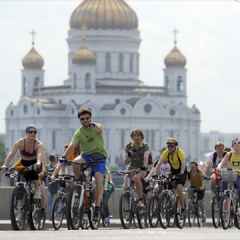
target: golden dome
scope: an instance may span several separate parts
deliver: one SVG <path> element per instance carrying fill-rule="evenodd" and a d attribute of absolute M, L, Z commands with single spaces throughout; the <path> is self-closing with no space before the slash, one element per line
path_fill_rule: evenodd
<path fill-rule="evenodd" d="M 165 60 L 165 65 L 168 66 L 183 66 L 183 68 L 186 64 L 186 59 L 185 57 L 176 46 L 175 46 L 166 57 Z"/>
<path fill-rule="evenodd" d="M 32 47 L 32 48 L 23 59 L 22 62 L 24 68 L 31 69 L 42 69 L 42 68 L 44 64 L 44 60 L 40 54 L 38 53 L 34 47 Z"/>
<path fill-rule="evenodd" d="M 84 0 L 73 12 L 70 21 L 70 27 L 75 29 L 79 29 L 81 30 L 84 26 L 88 29 L 126 29 L 124 30 L 133 29 L 138 29 L 138 19 L 136 14 L 124 0 Z"/>
<path fill-rule="evenodd" d="M 80 48 L 79 50 L 74 53 L 72 60 L 73 64 L 79 64 L 86 63 L 95 64 L 96 62 L 96 55 L 92 51 L 87 48 Z"/>

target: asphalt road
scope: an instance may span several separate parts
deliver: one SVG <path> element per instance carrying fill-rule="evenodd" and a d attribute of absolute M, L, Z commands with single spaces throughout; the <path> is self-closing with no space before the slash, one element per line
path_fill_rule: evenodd
<path fill-rule="evenodd" d="M 186 228 L 181 230 L 176 228 L 164 230 L 160 228 L 154 229 L 145 229 L 141 230 L 137 229 L 126 230 L 118 228 L 113 228 L 94 230 L 88 230 L 68 231 L 67 229 L 63 229 L 59 231 L 55 231 L 51 229 L 47 231 L 0 231 L 0 239 L 3 240 L 69 240 L 109 240 L 107 239 L 116 240 L 138 240 L 142 239 L 171 240 L 231 240 L 240 240 L 240 231 L 234 228 L 227 230 L 209 228 L 205 228 Z"/>

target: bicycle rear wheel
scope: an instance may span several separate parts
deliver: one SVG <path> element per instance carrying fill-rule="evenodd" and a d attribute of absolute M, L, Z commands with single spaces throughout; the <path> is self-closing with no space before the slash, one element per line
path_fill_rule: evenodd
<path fill-rule="evenodd" d="M 65 216 L 66 212 L 66 199 L 64 197 L 60 196 L 56 198 L 53 205 L 52 214 L 52 224 L 55 230 L 59 230 L 62 226 L 63 220 Z"/>
<path fill-rule="evenodd" d="M 10 216 L 12 228 L 14 230 L 24 230 L 25 228 L 26 223 L 27 207 L 27 195 L 26 190 L 22 187 L 16 187 L 13 191 L 11 199 L 10 210 Z"/>

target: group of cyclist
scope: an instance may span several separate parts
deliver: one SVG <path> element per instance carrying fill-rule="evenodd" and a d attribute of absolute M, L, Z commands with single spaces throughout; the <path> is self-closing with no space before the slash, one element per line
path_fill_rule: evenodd
<path fill-rule="evenodd" d="M 133 182 L 138 198 L 137 204 L 141 208 L 145 208 L 145 203 L 143 200 L 143 194 L 146 183 L 155 175 L 168 175 L 175 176 L 176 186 L 176 194 L 179 199 L 177 208 L 184 210 L 185 204 L 184 185 L 188 179 L 191 185 L 198 193 L 199 200 L 203 200 L 205 191 L 203 179 L 210 170 L 211 174 L 211 181 L 213 190 L 218 182 L 219 174 L 219 170 L 224 167 L 231 168 L 239 172 L 236 183 L 237 192 L 240 193 L 240 139 L 233 140 L 231 149 L 225 149 L 224 144 L 220 142 L 215 145 L 215 151 L 210 155 L 206 164 L 201 169 L 196 161 L 191 162 L 190 169 L 187 169 L 184 150 L 178 144 L 177 139 L 173 138 L 169 138 L 166 143 L 166 147 L 161 150 L 160 157 L 156 162 L 153 162 L 152 155 L 149 147 L 144 141 L 144 134 L 140 129 L 136 129 L 131 132 L 131 142 L 126 145 L 125 150 L 125 163 L 127 171 L 131 172 L 124 180 L 123 189 L 126 189 L 129 176 Z M 104 191 L 108 186 L 103 182 L 107 175 L 107 182 L 113 183 L 108 174 L 106 165 L 107 153 L 104 143 L 103 136 L 103 126 L 92 121 L 92 112 L 87 108 L 80 108 L 78 115 L 81 125 L 75 132 L 70 143 L 66 146 L 63 154 L 63 158 L 72 162 L 72 170 L 76 179 L 80 179 L 80 169 L 83 162 L 90 166 L 92 171 L 92 175 L 95 179 L 96 188 L 95 189 L 95 201 L 94 218 L 98 220 L 100 213 L 100 208 Z M 15 143 L 12 149 L 8 154 L 4 161 L 2 169 L 8 168 L 10 162 L 18 152 L 21 158 L 15 164 L 15 169 L 27 179 L 34 181 L 36 186 L 35 198 L 43 197 L 42 198 L 44 208 L 47 204 L 45 188 L 43 186 L 43 178 L 47 175 L 46 156 L 43 144 L 37 138 L 37 130 L 35 126 L 28 126 L 26 129 L 26 135 Z M 58 162 L 56 167 L 51 174 L 51 179 L 53 179 L 65 169 L 62 163 Z M 30 165 L 32 167 L 29 171 Z"/>

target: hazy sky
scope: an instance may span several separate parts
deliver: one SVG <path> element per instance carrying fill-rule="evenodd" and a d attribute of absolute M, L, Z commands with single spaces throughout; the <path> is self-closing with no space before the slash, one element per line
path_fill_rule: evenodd
<path fill-rule="evenodd" d="M 240 120 L 239 102 L 240 96 L 240 33 L 239 29 L 240 17 L 240 4 L 231 0 L 222 1 L 212 0 L 193 1 L 169 0 L 130 0 L 129 3 L 137 13 L 139 18 L 142 41 L 140 50 L 141 58 L 140 78 L 148 85 L 163 85 L 163 59 L 173 46 L 173 29 L 177 28 L 180 32 L 178 38 L 178 46 L 187 58 L 188 80 L 188 105 L 196 104 L 201 111 L 202 123 L 202 131 L 217 130 L 225 132 L 239 132 Z M 47 85 L 61 84 L 67 75 L 67 45 L 66 40 L 70 16 L 75 7 L 79 4 L 80 0 L 67 0 L 63 1 L 53 0 L 24 0 L 0 0 L 0 80 L 1 84 L 0 91 L 0 132 L 5 131 L 4 112 L 8 104 L 12 101 L 16 103 L 19 99 L 21 87 L 21 60 L 31 47 L 31 38 L 29 33 L 33 28 L 37 33 L 36 47 L 45 60 L 46 80 Z"/>

